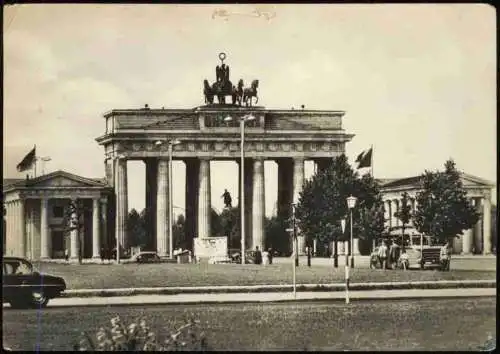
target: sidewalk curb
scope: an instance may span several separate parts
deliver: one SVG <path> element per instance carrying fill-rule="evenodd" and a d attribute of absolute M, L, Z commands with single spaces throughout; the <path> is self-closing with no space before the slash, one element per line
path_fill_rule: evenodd
<path fill-rule="evenodd" d="M 276 296 L 276 293 L 265 293 L 264 296 L 248 296 L 252 294 L 238 294 L 243 296 L 232 298 L 227 296 L 219 298 L 209 295 L 193 295 L 182 298 L 182 296 L 172 299 L 173 295 L 160 295 L 159 297 L 154 295 L 138 296 L 141 299 L 134 299 L 134 296 L 130 297 L 109 298 L 109 302 L 102 298 L 80 298 L 78 302 L 70 299 L 57 299 L 49 305 L 49 308 L 88 307 L 104 307 L 111 306 L 115 307 L 126 306 L 141 306 L 184 305 L 208 305 L 212 304 L 216 305 L 231 304 L 262 304 L 322 302 L 333 303 L 345 303 L 345 296 L 341 293 L 322 292 L 317 294 L 309 292 L 304 294 L 298 293 L 296 298 L 290 292 L 284 296 Z M 350 293 L 351 302 L 384 301 L 388 300 L 392 301 L 396 300 L 424 300 L 435 299 L 442 300 L 462 298 L 496 298 L 496 290 L 480 288 L 475 288 L 468 291 L 454 291 L 451 289 L 446 293 L 436 293 L 440 289 L 428 290 L 419 290 L 411 291 L 400 290 L 399 293 L 382 294 L 379 292 L 364 291 Z M 4 309 L 10 307 L 4 304 Z"/>
<path fill-rule="evenodd" d="M 130 296 L 141 295 L 165 295 L 188 294 L 206 294 L 229 293 L 250 293 L 273 292 L 292 292 L 294 287 L 290 284 L 282 285 L 264 285 L 242 286 L 211 286 L 189 287 L 164 287 L 142 288 L 95 289 L 72 289 L 64 291 L 60 297 L 67 298 L 104 297 Z M 351 283 L 349 287 L 350 291 L 369 290 L 397 290 L 420 289 L 452 289 L 475 288 L 497 288 L 496 280 L 461 280 L 459 281 L 424 281 L 406 282 L 362 283 Z M 296 288 L 296 292 L 313 291 L 345 291 L 345 283 L 332 283 L 330 284 L 297 284 Z"/>

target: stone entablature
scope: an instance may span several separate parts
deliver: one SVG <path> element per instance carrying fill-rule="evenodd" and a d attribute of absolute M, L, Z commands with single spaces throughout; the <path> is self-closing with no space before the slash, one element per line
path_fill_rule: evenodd
<path fill-rule="evenodd" d="M 340 111 L 306 110 L 270 110 L 260 107 L 231 107 L 214 105 L 181 110 L 177 109 L 150 109 L 128 110 L 113 110 L 105 114 L 106 124 L 106 134 L 111 134 L 120 130 L 129 130 L 139 129 L 143 130 L 160 129 L 164 131 L 203 131 L 214 127 L 231 128 L 239 128 L 238 118 L 249 113 L 253 114 L 258 119 L 248 123 L 248 129 L 258 128 L 262 130 L 293 131 L 318 131 L 322 132 L 342 130 L 342 118 L 346 112 Z M 235 119 L 231 122 L 224 122 L 224 118 L 229 114 Z"/>
<path fill-rule="evenodd" d="M 285 157 L 326 158 L 337 156 L 345 151 L 345 143 L 351 140 L 354 135 L 344 133 L 341 122 L 344 111 L 269 110 L 259 107 L 244 108 L 221 106 L 207 106 L 184 110 L 153 110 L 149 109 L 131 110 L 114 110 L 104 115 L 107 121 L 106 134 L 96 139 L 99 144 L 105 146 L 105 154 L 109 157 L 118 151 L 128 159 L 135 159 L 164 156 L 168 149 L 167 145 L 155 146 L 157 140 L 181 139 L 181 143 L 173 147 L 173 159 L 183 159 L 193 157 L 210 157 L 214 159 L 237 159 L 240 155 L 240 118 L 247 114 L 255 115 L 255 120 L 245 123 L 245 152 L 248 158 L 265 158 L 269 159 Z M 223 119 L 230 115 L 233 119 L 228 122 Z"/>
<path fill-rule="evenodd" d="M 275 158 L 297 156 L 312 158 L 327 158 L 339 155 L 345 151 L 344 138 L 342 137 L 337 141 L 312 141 L 305 139 L 268 139 L 253 137 L 247 137 L 245 140 L 244 154 L 249 158 Z M 181 139 L 181 143 L 173 147 L 173 158 L 178 159 L 207 156 L 216 159 L 225 159 L 229 158 L 236 159 L 240 156 L 240 139 L 237 137 L 223 138 L 209 138 L 199 139 L 187 138 L 177 135 L 175 139 Z M 113 145 L 109 145 L 106 149 L 107 153 L 111 155 L 113 151 L 119 151 L 125 155 L 128 159 L 140 159 L 148 157 L 158 157 L 165 156 L 168 148 L 166 144 L 159 147 L 155 146 L 155 140 L 151 141 L 131 140 L 118 142 Z"/>

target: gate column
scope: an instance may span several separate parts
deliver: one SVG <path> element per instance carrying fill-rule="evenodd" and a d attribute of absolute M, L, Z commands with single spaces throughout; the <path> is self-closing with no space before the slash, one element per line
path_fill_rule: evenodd
<path fill-rule="evenodd" d="M 265 246 L 265 236 L 264 232 L 265 214 L 265 198 L 264 165 L 264 161 L 261 159 L 255 159 L 253 165 L 253 185 L 252 198 L 253 202 L 252 211 L 252 249 L 255 250 L 255 247 L 259 247 L 262 252 Z"/>
<path fill-rule="evenodd" d="M 198 213 L 198 237 L 205 238 L 210 236 L 211 228 L 211 203 L 210 168 L 210 160 L 205 158 L 200 159 L 199 176 L 199 190 Z"/>
<path fill-rule="evenodd" d="M 297 204 L 299 200 L 300 194 L 302 190 L 304 181 L 304 158 L 294 158 L 293 169 L 293 204 Z M 300 235 L 300 231 L 297 227 L 297 231 L 298 239 L 298 254 L 305 254 L 305 239 L 303 235 Z"/>
<path fill-rule="evenodd" d="M 145 213 L 146 221 L 147 250 L 156 250 L 156 218 L 157 210 L 156 212 L 157 193 L 158 171 L 158 158 L 147 158 L 143 160 L 145 164 L 146 184 L 145 201 L 146 215 Z"/>
<path fill-rule="evenodd" d="M 168 224 L 169 212 L 168 214 L 169 206 L 169 190 L 168 186 L 169 182 L 169 164 L 167 159 L 159 159 L 158 164 L 157 198 L 156 207 L 156 238 L 157 252 L 162 257 L 166 257 L 169 253 L 169 235 Z"/>
<path fill-rule="evenodd" d="M 197 218 L 199 191 L 199 177 L 200 161 L 194 158 L 192 159 L 187 159 L 184 161 L 186 166 L 186 179 L 185 202 L 186 221 L 185 224 L 185 243 L 184 247 L 192 251 L 193 249 L 193 240 L 197 235 Z"/>

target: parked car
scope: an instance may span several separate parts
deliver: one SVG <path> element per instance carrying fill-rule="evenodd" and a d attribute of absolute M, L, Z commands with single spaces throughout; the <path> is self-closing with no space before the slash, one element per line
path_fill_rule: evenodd
<path fill-rule="evenodd" d="M 245 253 L 246 257 L 245 258 L 245 264 L 255 264 L 255 254 L 256 252 L 252 250 L 253 251 L 246 251 Z M 230 258 L 232 263 L 241 263 L 241 252 L 239 251 L 235 251 L 230 254 Z"/>
<path fill-rule="evenodd" d="M 63 278 L 49 275 L 43 274 L 34 269 L 33 264 L 24 258 L 12 257 L 4 257 L 2 261 L 3 270 L 2 279 L 2 303 L 10 303 L 11 307 L 18 308 L 36 308 L 45 307 L 48 303 L 50 299 L 59 297 L 66 288 L 66 284 Z"/>
<path fill-rule="evenodd" d="M 121 259 L 129 259 L 130 257 L 130 252 L 127 250 L 121 249 L 120 256 Z M 111 250 L 111 257 L 112 259 L 116 259 L 117 257 L 117 251 L 116 247 Z"/>
<path fill-rule="evenodd" d="M 159 256 L 156 252 L 152 251 L 143 251 L 138 253 L 131 257 L 131 261 L 133 262 L 140 263 L 156 263 L 161 262 L 161 260 Z"/>

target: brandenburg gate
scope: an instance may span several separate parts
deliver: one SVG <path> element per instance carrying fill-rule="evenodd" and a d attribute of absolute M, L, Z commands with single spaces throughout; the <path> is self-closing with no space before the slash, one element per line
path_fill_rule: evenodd
<path fill-rule="evenodd" d="M 141 160 L 145 163 L 146 179 L 146 209 L 151 249 L 157 250 L 160 255 L 168 255 L 169 246 L 169 209 L 171 186 L 170 159 L 184 161 L 186 168 L 186 236 L 191 247 L 193 237 L 210 237 L 211 205 L 210 162 L 224 160 L 240 163 L 243 153 L 244 163 L 243 177 L 239 172 L 239 179 L 244 178 L 245 234 L 245 249 L 265 248 L 264 224 L 265 216 L 265 186 L 264 160 L 274 160 L 278 166 L 278 213 L 290 213 L 292 203 L 297 203 L 304 181 L 304 161 L 313 160 L 319 170 L 327 167 L 332 158 L 345 152 L 345 145 L 354 136 L 345 132 L 342 126 L 343 111 L 331 111 L 296 109 L 285 110 L 269 109 L 256 105 L 258 80 L 253 81 L 251 87 L 244 88 L 243 79 L 234 87 L 229 79 L 229 67 L 224 63 L 225 53 L 220 54 L 221 64 L 216 67 L 216 82 L 211 86 L 206 79 L 204 85 L 205 105 L 190 109 L 154 109 L 146 106 L 140 109 L 115 109 L 105 114 L 106 132 L 95 140 L 105 148 L 106 178 L 115 191 L 115 200 L 110 203 L 115 211 L 115 223 L 109 227 L 122 246 L 127 247 L 126 218 L 128 214 L 127 185 L 127 160 Z M 226 95 L 232 98 L 231 103 L 226 103 Z M 241 206 L 241 189 L 239 201 Z"/>

